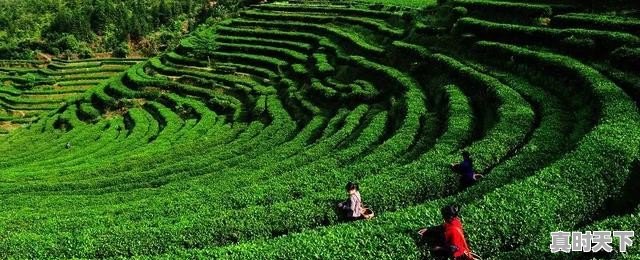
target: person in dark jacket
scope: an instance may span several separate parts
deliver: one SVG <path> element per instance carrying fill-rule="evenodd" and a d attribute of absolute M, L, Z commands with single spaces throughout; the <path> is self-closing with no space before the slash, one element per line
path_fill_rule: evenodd
<path fill-rule="evenodd" d="M 476 173 L 473 166 L 473 161 L 469 152 L 467 151 L 463 151 L 462 154 L 463 159 L 461 163 L 451 165 L 452 169 L 460 174 L 461 174 L 461 184 L 463 188 L 468 187 L 472 185 L 478 180 L 484 176 Z"/>

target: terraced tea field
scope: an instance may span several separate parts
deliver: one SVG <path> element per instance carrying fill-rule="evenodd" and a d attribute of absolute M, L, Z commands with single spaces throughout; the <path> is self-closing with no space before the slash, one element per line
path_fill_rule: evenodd
<path fill-rule="evenodd" d="M 132 65 L 143 60 L 129 59 L 96 59 L 92 60 L 67 61 L 58 60 L 48 63 L 40 61 L 0 61 L 0 79 L 1 83 L 0 92 L 0 133 L 8 133 L 10 129 L 14 129 L 23 124 L 28 124 L 39 120 L 43 114 L 56 110 L 67 103 L 71 103 L 88 89 L 113 76 L 124 71 Z"/>
<path fill-rule="evenodd" d="M 0 100 L 9 121 L 22 124 L 33 114 L 19 111 L 50 111 L 0 138 L 0 258 L 87 258 L 324 259 L 403 259 L 430 258 L 428 251 L 416 245 L 416 230 L 441 223 L 439 208 L 448 203 L 461 204 L 466 236 L 472 248 L 487 259 L 567 258 L 575 255 L 549 253 L 550 231 L 639 230 L 640 116 L 638 109 L 640 102 L 640 18 L 632 13 L 593 12 L 569 1 L 530 4 L 516 1 L 454 0 L 424 8 L 375 4 L 364 2 L 314 0 L 267 3 L 245 9 L 235 17 L 196 31 L 174 50 L 131 66 L 136 61 L 54 62 L 45 68 L 3 63 L 3 85 Z M 363 200 L 377 212 L 373 221 L 340 222 L 333 208 L 344 196 L 344 184 L 351 179 L 360 183 Z M 457 176 L 449 171 L 449 163 L 457 161 L 461 150 L 469 150 L 484 178 L 471 188 L 461 190 Z M 623 257 L 616 251 L 610 254 L 586 254 L 581 257 Z M 640 257 L 639 246 L 633 246 L 625 256 Z"/>

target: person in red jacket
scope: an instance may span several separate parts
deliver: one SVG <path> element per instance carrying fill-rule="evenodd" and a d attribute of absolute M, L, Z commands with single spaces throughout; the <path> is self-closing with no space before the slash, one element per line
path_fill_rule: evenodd
<path fill-rule="evenodd" d="M 433 247 L 433 251 L 440 253 L 444 252 L 447 255 L 456 260 L 466 260 L 475 259 L 466 241 L 463 229 L 462 223 L 459 217 L 459 207 L 454 205 L 449 205 L 442 208 L 441 212 L 444 222 L 438 231 L 442 232 L 441 237 L 442 240 L 440 244 Z M 423 229 L 418 232 L 422 237 L 433 231 L 427 229 Z"/>

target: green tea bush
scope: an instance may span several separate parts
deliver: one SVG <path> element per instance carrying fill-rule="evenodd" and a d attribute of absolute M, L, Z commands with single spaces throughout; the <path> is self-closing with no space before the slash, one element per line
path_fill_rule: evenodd
<path fill-rule="evenodd" d="M 632 70 L 637 69 L 640 65 L 640 48 L 634 48 L 622 47 L 617 49 L 611 53 L 612 60 L 615 64 L 627 69 Z"/>
<path fill-rule="evenodd" d="M 470 14 L 483 14 L 486 16 L 490 16 L 490 14 L 505 14 L 505 16 L 509 16 L 514 15 L 523 18 L 549 17 L 552 13 L 552 9 L 549 5 L 530 4 L 526 3 L 493 1 L 473 0 L 453 0 L 452 3 L 455 6 L 462 6 L 467 8 L 470 12 Z"/>
<path fill-rule="evenodd" d="M 101 115 L 101 113 L 89 103 L 81 103 L 79 106 L 79 111 L 85 119 L 90 120 L 90 121 L 97 120 Z"/>
<path fill-rule="evenodd" d="M 554 27 L 567 28 L 585 28 L 597 30 L 615 31 L 622 32 L 626 32 L 637 35 L 640 31 L 640 20 L 632 18 L 624 17 L 602 15 L 583 13 L 571 13 L 567 14 L 559 15 L 553 17 L 552 24 Z"/>
<path fill-rule="evenodd" d="M 121 58 L 125 58 L 128 56 L 129 52 L 129 47 L 126 43 L 122 43 L 118 45 L 118 47 L 113 50 L 112 54 L 114 57 Z"/>
<path fill-rule="evenodd" d="M 569 37 L 573 37 L 581 39 L 589 39 L 593 41 L 599 54 L 603 55 L 610 51 L 622 46 L 640 44 L 640 38 L 630 34 L 625 33 L 601 31 L 582 29 L 557 29 L 505 24 L 496 23 L 467 17 L 458 20 L 456 24 L 456 30 L 459 32 L 468 32 L 473 33 L 484 39 L 502 41 L 520 44 L 532 44 L 551 45 Z"/>

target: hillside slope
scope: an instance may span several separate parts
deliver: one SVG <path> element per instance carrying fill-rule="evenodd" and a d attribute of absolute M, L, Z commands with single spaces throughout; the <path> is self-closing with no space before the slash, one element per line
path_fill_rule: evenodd
<path fill-rule="evenodd" d="M 107 258 L 130 257 L 244 259 L 282 258 L 287 259 L 401 259 L 430 258 L 428 251 L 417 244 L 416 230 L 440 223 L 439 208 L 448 203 L 461 204 L 466 234 L 473 249 L 488 259 L 533 259 L 578 257 L 549 253 L 549 232 L 561 230 L 638 230 L 640 223 L 637 190 L 640 148 L 639 77 L 640 19 L 627 8 L 600 13 L 564 0 L 532 4 L 510 1 L 454 0 L 421 9 L 364 2 L 314 0 L 267 3 L 242 10 L 238 16 L 198 30 L 183 40 L 176 49 L 137 64 L 94 87 L 29 126 L 12 131 L 0 140 L 0 187 L 0 258 Z M 344 197 L 343 185 L 350 180 L 359 182 L 364 201 L 377 212 L 375 220 L 346 223 L 337 218 L 332 206 Z M 456 176 L 450 172 L 448 164 L 458 160 L 461 149 L 472 152 L 477 170 L 487 177 L 469 189 L 461 189 Z M 609 254 L 587 254 L 580 257 L 623 257 L 616 251 Z M 637 245 L 627 255 L 640 257 Z"/>

